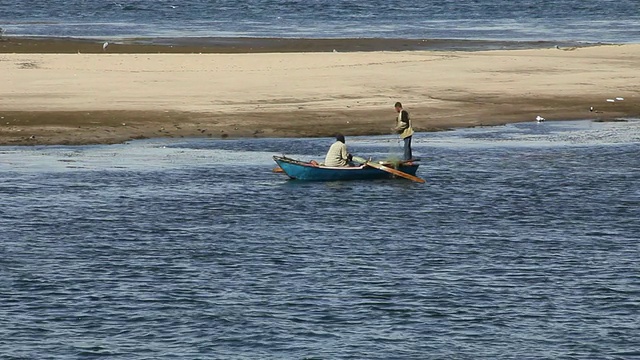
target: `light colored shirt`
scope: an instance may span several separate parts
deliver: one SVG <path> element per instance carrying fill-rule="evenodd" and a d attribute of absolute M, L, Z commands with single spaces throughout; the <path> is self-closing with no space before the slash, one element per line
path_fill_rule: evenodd
<path fill-rule="evenodd" d="M 406 110 L 401 110 L 398 114 L 398 116 L 395 130 L 401 135 L 399 136 L 403 139 L 407 137 L 411 136 L 415 133 L 414 132 L 411 126 L 411 122 L 409 118 L 409 116 Z M 403 120 L 403 115 L 406 116 L 406 122 L 404 121 Z"/>
<path fill-rule="evenodd" d="M 331 167 L 337 167 L 348 166 L 348 159 L 347 161 L 348 154 L 346 144 L 339 141 L 332 144 L 325 158 L 324 165 Z"/>

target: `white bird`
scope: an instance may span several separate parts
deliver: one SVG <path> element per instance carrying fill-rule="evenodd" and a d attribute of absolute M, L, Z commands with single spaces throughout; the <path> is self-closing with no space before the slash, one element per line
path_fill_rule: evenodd
<path fill-rule="evenodd" d="M 594 107 L 592 106 L 591 106 L 589 111 L 592 112 L 594 111 Z"/>
<path fill-rule="evenodd" d="M 615 100 L 622 101 L 625 99 L 621 97 L 616 97 Z"/>
<path fill-rule="evenodd" d="M 103 46 L 102 47 L 103 51 L 107 51 L 106 50 L 109 44 L 108 42 L 104 42 Z"/>
<path fill-rule="evenodd" d="M 538 115 L 536 118 L 536 121 L 539 122 L 544 122 L 545 120 L 546 119 Z"/>

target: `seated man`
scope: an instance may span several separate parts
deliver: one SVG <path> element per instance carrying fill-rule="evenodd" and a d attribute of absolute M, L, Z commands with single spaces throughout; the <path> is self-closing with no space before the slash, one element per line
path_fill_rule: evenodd
<path fill-rule="evenodd" d="M 344 136 L 341 134 L 336 134 L 336 142 L 332 144 L 325 158 L 324 165 L 330 167 L 335 167 L 350 166 L 352 155 L 347 152 L 347 149 Z"/>

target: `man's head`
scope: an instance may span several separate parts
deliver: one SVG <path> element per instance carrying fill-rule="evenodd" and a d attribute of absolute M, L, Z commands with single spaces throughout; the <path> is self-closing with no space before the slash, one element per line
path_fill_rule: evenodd
<path fill-rule="evenodd" d="M 343 143 L 343 144 L 345 143 L 345 139 L 344 135 L 343 135 L 339 133 L 338 132 L 335 136 L 337 141 L 339 141 Z"/>
<path fill-rule="evenodd" d="M 395 108 L 397 112 L 398 112 L 402 111 L 403 107 L 402 109 L 402 104 L 400 102 L 396 102 L 395 104 Z"/>

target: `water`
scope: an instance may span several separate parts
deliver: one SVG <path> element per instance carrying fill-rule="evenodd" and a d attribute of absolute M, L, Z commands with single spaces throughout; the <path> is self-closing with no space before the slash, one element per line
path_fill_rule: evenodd
<path fill-rule="evenodd" d="M 529 358 L 626 359 L 640 356 L 640 274 L 638 266 L 640 223 L 640 121 L 601 124 L 585 122 L 533 123 L 415 135 L 414 152 L 424 159 L 418 175 L 427 179 L 426 185 L 397 180 L 310 183 L 290 181 L 272 171 L 271 155 L 284 153 L 305 159 L 321 158 L 331 139 L 149 140 L 109 146 L 0 147 L 0 353 L 3 359 L 41 358 L 180 359 L 391 359 L 518 359 Z M 353 153 L 378 158 L 401 152 L 397 139 L 389 137 L 346 138 Z"/>
<path fill-rule="evenodd" d="M 640 2 L 633 0 L 401 0 L 394 1 L 278 0 L 128 0 L 85 0 L 81 1 L 39 0 L 0 0 L 0 25 L 13 35 L 104 38 L 108 39 L 132 37 L 324 37 L 333 38 L 356 37 L 474 39 L 497 40 L 614 42 L 615 43 L 640 42 Z"/>

